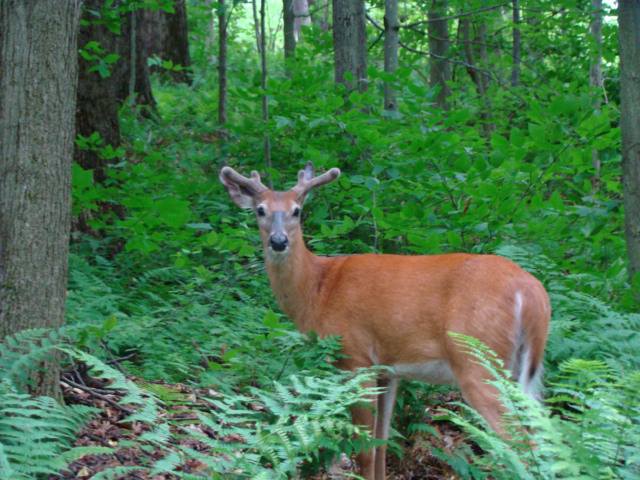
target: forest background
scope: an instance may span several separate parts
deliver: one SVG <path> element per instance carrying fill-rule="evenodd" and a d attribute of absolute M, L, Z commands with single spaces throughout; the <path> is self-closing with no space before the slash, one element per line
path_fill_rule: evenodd
<path fill-rule="evenodd" d="M 335 184 L 313 194 L 303 210 L 306 242 L 318 254 L 384 253 L 427 254 L 458 251 L 506 255 L 537 276 L 551 293 L 553 315 L 545 362 L 545 402 L 538 406 L 513 387 L 479 344 L 472 347 L 496 374 L 496 383 L 509 409 L 512 439 L 498 438 L 450 389 L 405 381 L 400 392 L 391 442 L 393 478 L 635 478 L 640 474 L 640 316 L 637 312 L 640 281 L 640 1 L 518 0 L 503 2 L 448 0 L 311 1 L 73 0 L 63 2 L 2 0 L 0 12 L 0 123 L 2 127 L 0 191 L 0 478 L 280 478 L 322 475 L 337 457 L 371 446 L 372 439 L 349 422 L 348 408 L 372 392 L 363 386 L 376 372 L 342 373 L 331 365 L 339 353 L 339 339 L 302 336 L 278 310 L 267 282 L 255 220 L 231 204 L 217 176 L 225 163 L 246 173 L 255 168 L 276 188 L 288 187 L 307 160 L 320 172 L 338 165 L 344 173 Z"/>

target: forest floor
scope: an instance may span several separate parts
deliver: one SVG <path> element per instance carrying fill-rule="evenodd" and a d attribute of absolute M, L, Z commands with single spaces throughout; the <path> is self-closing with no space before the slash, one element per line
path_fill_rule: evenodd
<path fill-rule="evenodd" d="M 111 389 L 100 380 L 80 375 L 76 372 L 64 374 L 61 384 L 66 404 L 79 404 L 94 407 L 98 412 L 77 436 L 75 447 L 107 447 L 113 449 L 112 453 L 86 455 L 71 463 L 68 469 L 55 476 L 51 476 L 49 480 L 90 479 L 103 470 L 124 468 L 129 471 L 115 477 L 124 480 L 171 480 L 181 478 L 171 474 L 152 474 L 134 467 L 145 467 L 162 458 L 166 451 L 146 445 L 138 440 L 151 428 L 140 422 L 127 422 L 125 418 L 133 412 L 122 401 L 123 393 Z M 448 422 L 429 422 L 429 427 L 438 432 L 438 436 L 421 432 L 413 436 L 403 446 L 405 450 L 401 459 L 394 455 L 387 455 L 387 471 L 389 480 L 408 480 L 457 479 L 450 466 L 432 454 L 433 449 L 450 452 L 466 439 L 456 426 Z M 195 388 L 182 384 L 153 383 L 145 386 L 173 393 L 173 400 L 165 404 L 159 416 L 172 424 L 197 430 L 211 438 L 215 434 L 199 422 L 197 412 L 209 408 L 211 404 L 201 399 L 208 397 L 220 397 L 220 393 L 209 389 Z M 321 472 L 309 478 L 315 480 L 330 480 L 352 478 L 355 466 L 355 461 L 344 458 L 342 462 L 336 463 L 330 472 Z M 180 436 L 171 436 L 176 448 L 185 447 L 210 455 L 208 447 L 191 437 L 180 439 Z M 205 473 L 207 466 L 203 463 L 190 458 L 177 469 L 186 474 Z M 456 399 L 457 393 L 452 393 L 437 401 L 450 402 Z M 228 438 L 229 442 L 242 440 L 237 438 Z M 128 377 L 133 381 L 140 382 L 138 378 Z"/>

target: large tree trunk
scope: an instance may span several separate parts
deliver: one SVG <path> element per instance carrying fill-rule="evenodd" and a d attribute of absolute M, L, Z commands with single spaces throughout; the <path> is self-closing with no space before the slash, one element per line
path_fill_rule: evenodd
<path fill-rule="evenodd" d="M 179 65 L 186 68 L 178 71 L 170 71 L 169 75 L 177 82 L 191 83 L 191 78 L 187 69 L 191 64 L 189 51 L 186 4 L 185 0 L 174 0 L 174 12 L 170 13 L 160 10 L 148 10 L 143 12 L 140 32 L 144 45 L 146 57 L 157 56 L 164 60 L 169 60 L 175 65 Z"/>
<path fill-rule="evenodd" d="M 76 133 L 83 136 L 87 137 L 96 132 L 100 135 L 104 144 L 116 147 L 120 144 L 120 134 L 118 114 L 119 101 L 116 96 L 116 85 L 112 74 L 105 77 L 94 71 L 88 71 L 95 65 L 80 57 L 77 96 L 76 125 Z M 119 37 L 111 32 L 103 25 L 92 22 L 92 17 L 88 12 L 92 10 L 99 10 L 105 0 L 85 0 L 83 12 L 84 25 L 80 28 L 78 38 L 78 49 L 83 48 L 89 41 L 97 41 L 106 52 L 118 52 Z M 74 158 L 83 168 L 93 170 L 94 178 L 97 182 L 103 182 L 106 178 L 106 162 L 93 150 L 83 150 L 76 147 L 74 153 Z"/>
<path fill-rule="evenodd" d="M 122 24 L 121 34 L 118 41 L 118 49 L 121 59 L 114 70 L 113 75 L 116 86 L 116 96 L 121 103 L 128 98 L 133 104 L 144 105 L 155 108 L 156 103 L 152 92 L 149 69 L 147 62 L 148 58 L 143 34 L 145 19 L 145 14 L 143 10 L 137 10 L 124 15 L 121 20 Z"/>
<path fill-rule="evenodd" d="M 155 102 L 152 93 L 147 63 L 148 51 L 144 34 L 157 27 L 147 27 L 150 12 L 139 11 L 123 15 L 121 19 L 121 34 L 115 34 L 94 18 L 90 11 L 99 11 L 105 0 L 85 0 L 83 17 L 84 23 L 78 35 L 78 48 L 83 48 L 89 41 L 97 41 L 105 52 L 119 54 L 119 59 L 111 68 L 109 75 L 103 78 L 99 73 L 90 71 L 95 64 L 80 58 L 77 96 L 76 129 L 77 133 L 84 136 L 89 136 L 95 132 L 99 133 L 105 145 L 119 146 L 120 140 L 118 110 L 123 101 L 128 97 L 132 98 L 136 103 L 154 106 Z M 107 160 L 102 159 L 95 151 L 82 150 L 76 147 L 74 157 L 83 168 L 93 170 L 95 181 L 102 182 L 106 179 Z M 132 18 L 135 22 L 132 37 Z"/>
<path fill-rule="evenodd" d="M 293 0 L 283 0 L 283 16 L 284 52 L 285 58 L 293 58 L 295 54 L 296 39 L 295 38 L 294 28 L 295 18 L 293 6 Z"/>
<path fill-rule="evenodd" d="M 63 323 L 67 281 L 67 267 L 70 221 L 71 164 L 73 155 L 77 70 L 77 36 L 81 0 L 1 0 L 0 5 L 0 340 L 23 329 L 46 327 L 59 327 Z M 34 393 L 59 397 L 59 367 L 53 356 L 36 376 L 33 388 Z"/>
<path fill-rule="evenodd" d="M 357 89 L 364 92 L 367 88 L 367 49 L 364 0 L 333 0 L 333 29 L 335 72 L 335 82 L 344 84 L 349 90 Z M 351 79 L 347 79 L 347 73 L 351 74 Z"/>
<path fill-rule="evenodd" d="M 622 148 L 623 182 L 625 217 L 625 231 L 629 262 L 629 274 L 631 279 L 638 283 L 637 277 L 640 273 L 640 111 L 638 107 L 640 103 L 640 0 L 625 0 L 619 2 L 618 15 L 620 51 L 620 96 Z M 640 300 L 640 291 L 636 290 L 634 295 Z"/>
<path fill-rule="evenodd" d="M 397 70 L 398 64 L 399 31 L 398 14 L 398 0 L 385 0 L 385 7 L 384 26 L 385 30 L 384 49 L 384 69 L 386 73 L 392 74 Z M 397 95 L 392 82 L 386 81 L 384 87 L 384 109 L 392 111 L 397 111 Z"/>
<path fill-rule="evenodd" d="M 431 6 L 428 11 L 428 31 L 430 79 L 430 87 L 438 87 L 438 94 L 436 98 L 436 104 L 443 109 L 448 109 L 447 100 L 450 93 L 450 89 L 448 84 L 451 80 L 451 66 L 448 58 L 449 50 L 449 41 L 448 22 L 445 17 L 447 16 L 447 4 L 446 0 L 432 0 Z"/>

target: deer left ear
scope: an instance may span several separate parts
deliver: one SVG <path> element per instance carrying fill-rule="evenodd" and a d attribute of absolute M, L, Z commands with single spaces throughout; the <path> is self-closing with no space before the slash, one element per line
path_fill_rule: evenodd
<path fill-rule="evenodd" d="M 219 178 L 221 182 L 225 187 L 231 198 L 236 205 L 244 209 L 249 209 L 253 208 L 253 195 L 251 191 L 245 187 L 243 187 L 232 179 L 228 173 L 227 167 L 224 167 L 220 173 Z"/>

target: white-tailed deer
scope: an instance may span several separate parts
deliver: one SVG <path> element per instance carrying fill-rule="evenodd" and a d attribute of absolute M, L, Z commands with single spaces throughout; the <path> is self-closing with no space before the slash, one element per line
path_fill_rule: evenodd
<path fill-rule="evenodd" d="M 501 431 L 502 406 L 494 388 L 487 384 L 488 374 L 447 332 L 456 332 L 479 339 L 499 355 L 525 391 L 535 396 L 541 372 L 550 315 L 550 305 L 547 293 L 538 280 L 507 259 L 494 255 L 450 254 L 415 256 L 368 254 L 327 257 L 316 256 L 306 248 L 301 231 L 301 210 L 307 193 L 313 188 L 334 181 L 341 173 L 335 167 L 316 178 L 309 163 L 299 174 L 297 183 L 289 192 L 272 191 L 261 183 L 259 174 L 253 171 L 248 179 L 229 167 L 221 169 L 220 178 L 235 203 L 256 213 L 271 287 L 281 307 L 302 332 L 315 331 L 321 336 L 340 335 L 346 357 L 339 366 L 346 369 L 383 365 L 391 366 L 391 373 L 378 381 L 385 389 L 371 408 L 357 408 L 352 412 L 354 423 L 369 427 L 376 437 L 387 440 L 399 377 L 408 377 L 432 383 L 457 384 L 467 402 L 481 414 L 495 430 Z M 362 474 L 367 480 L 385 478 L 385 447 L 378 447 L 375 451 L 362 452 L 357 459 Z"/>

